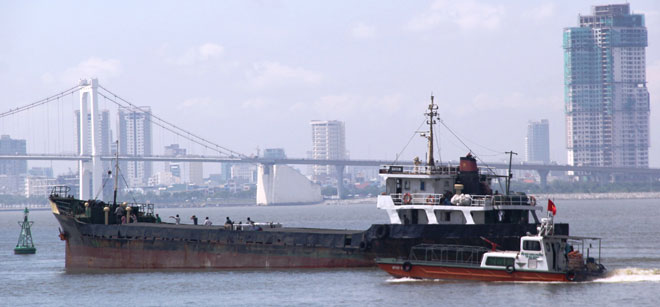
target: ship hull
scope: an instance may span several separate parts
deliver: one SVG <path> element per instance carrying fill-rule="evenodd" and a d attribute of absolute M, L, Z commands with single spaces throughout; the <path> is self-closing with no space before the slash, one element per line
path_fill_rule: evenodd
<path fill-rule="evenodd" d="M 54 215 L 61 226 L 61 238 L 66 242 L 66 268 L 72 270 L 107 270 L 193 269 L 281 268 L 325 268 L 372 267 L 376 265 L 374 259 L 378 257 L 406 257 L 413 246 L 423 243 L 481 245 L 485 244 L 481 237 L 485 237 L 509 249 L 517 249 L 520 237 L 529 232 L 536 233 L 536 226 L 532 224 L 439 225 L 372 225 L 368 230 L 352 230 L 297 228 L 267 228 L 262 231 L 245 231 L 227 230 L 220 226 L 177 225 L 165 223 L 102 224 L 81 222 L 75 215 L 66 213 L 69 199 L 61 199 L 52 203 Z M 568 224 L 556 224 L 557 233 L 568 234 Z"/>

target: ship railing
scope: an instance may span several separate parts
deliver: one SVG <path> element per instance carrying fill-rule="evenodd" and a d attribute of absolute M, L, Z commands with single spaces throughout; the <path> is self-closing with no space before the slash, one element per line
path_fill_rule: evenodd
<path fill-rule="evenodd" d="M 149 216 L 153 216 L 154 214 L 154 204 L 148 202 L 146 203 L 139 203 L 135 202 L 137 203 L 127 203 L 127 206 L 129 206 L 133 208 L 137 208 L 138 212 L 142 214 L 143 215 Z"/>
<path fill-rule="evenodd" d="M 383 165 L 379 170 L 379 174 L 418 174 L 435 175 L 439 174 L 450 175 L 458 175 L 458 167 L 454 166 L 414 166 L 390 165 Z"/>
<path fill-rule="evenodd" d="M 475 266 L 480 266 L 483 255 L 489 250 L 485 247 L 473 246 L 438 244 L 421 244 L 413 247 L 410 252 L 409 259 L 420 261 L 429 261 L 447 264 L 451 264 Z"/>
<path fill-rule="evenodd" d="M 50 196 L 61 197 L 71 197 L 71 195 L 69 193 L 71 189 L 67 186 L 53 186 L 50 193 Z"/>
<path fill-rule="evenodd" d="M 443 200 L 443 194 L 429 193 L 397 193 L 395 194 L 390 194 L 391 197 L 395 205 L 438 205 L 442 204 Z"/>
<path fill-rule="evenodd" d="M 509 195 L 492 195 L 492 206 L 525 206 L 532 205 L 532 198 L 526 195 L 522 194 L 513 194 Z"/>
<path fill-rule="evenodd" d="M 443 194 L 435 193 L 395 193 L 390 195 L 394 204 L 397 205 L 437 205 L 462 206 L 461 204 L 455 205 L 451 203 L 451 198 L 445 198 Z M 484 206 L 491 203 L 491 195 L 469 195 L 470 200 L 466 206 Z"/>
<path fill-rule="evenodd" d="M 242 231 L 257 231 L 261 229 L 261 230 L 269 228 L 282 228 L 282 224 L 281 223 L 271 222 L 256 222 L 251 224 L 249 223 L 242 224 L 242 223 L 237 224 L 235 223 L 230 225 L 226 224 L 225 225 L 225 229 L 228 229 Z"/>
<path fill-rule="evenodd" d="M 394 193 L 389 195 L 396 206 L 403 205 L 439 205 L 462 206 L 474 206 L 479 207 L 492 206 L 528 206 L 532 204 L 530 196 L 524 195 L 472 195 L 464 194 L 458 196 L 466 199 L 456 204 L 452 204 L 449 197 L 445 198 L 443 194 L 433 193 Z"/>

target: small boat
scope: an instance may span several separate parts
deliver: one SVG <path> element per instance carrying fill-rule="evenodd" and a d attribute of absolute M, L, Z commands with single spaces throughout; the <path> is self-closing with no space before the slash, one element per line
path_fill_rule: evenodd
<path fill-rule="evenodd" d="M 492 245 L 491 249 L 481 246 L 448 245 L 442 244 L 421 244 L 413 247 L 407 259 L 387 258 L 376 258 L 376 263 L 381 269 L 398 278 L 436 279 L 490 281 L 518 281 L 551 282 L 585 281 L 603 276 L 607 269 L 600 263 L 601 238 L 558 235 L 554 235 L 553 216 L 549 213 L 547 218 L 543 218 L 537 234 L 520 237 L 520 251 L 502 251 L 495 249 L 498 245 L 483 238 Z M 590 252 L 595 242 L 598 247 L 598 258 L 591 257 Z"/>

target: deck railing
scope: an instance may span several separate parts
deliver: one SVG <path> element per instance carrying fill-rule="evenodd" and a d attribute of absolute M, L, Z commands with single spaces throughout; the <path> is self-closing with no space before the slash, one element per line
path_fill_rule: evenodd
<path fill-rule="evenodd" d="M 451 198 L 446 198 L 443 194 L 431 193 L 394 193 L 390 195 L 395 205 L 455 205 L 451 203 Z M 470 199 L 471 199 L 468 206 L 481 206 L 481 207 L 489 205 L 500 206 L 524 206 L 533 205 L 530 201 L 530 197 L 526 195 L 469 195 Z"/>
<path fill-rule="evenodd" d="M 456 245 L 434 244 L 420 244 L 412 248 L 409 257 L 412 260 L 437 262 L 447 264 L 456 264 L 474 266 L 480 266 L 483 255 L 489 250 L 484 247 Z"/>
<path fill-rule="evenodd" d="M 454 166 L 412 166 L 390 165 L 385 165 L 380 168 L 379 173 L 382 174 L 439 174 L 454 175 L 458 174 L 458 167 Z"/>

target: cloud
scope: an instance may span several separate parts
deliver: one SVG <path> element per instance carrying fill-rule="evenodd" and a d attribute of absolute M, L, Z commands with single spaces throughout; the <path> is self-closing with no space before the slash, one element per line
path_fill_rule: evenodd
<path fill-rule="evenodd" d="M 412 30 L 419 31 L 429 30 L 445 24 L 454 24 L 465 30 L 480 29 L 494 30 L 499 28 L 500 24 L 505 12 L 503 7 L 479 2 L 472 0 L 460 1 L 436 0 L 431 6 L 428 12 L 419 15 L 412 19 L 408 24 L 408 28 Z"/>
<path fill-rule="evenodd" d="M 520 92 L 513 92 L 503 95 L 496 95 L 481 93 L 475 95 L 469 103 L 463 104 L 455 110 L 461 114 L 468 114 L 472 113 L 476 110 L 483 112 L 510 110 L 548 110 L 559 111 L 563 110 L 563 97 L 559 96 L 541 97 L 530 97 Z"/>
<path fill-rule="evenodd" d="M 251 69 L 246 72 L 246 75 L 249 83 L 256 88 L 281 87 L 286 86 L 312 85 L 316 85 L 320 83 L 322 79 L 322 75 L 319 73 L 299 67 L 290 67 L 277 62 L 261 62 L 252 64 Z"/>
<path fill-rule="evenodd" d="M 397 94 L 386 95 L 377 97 L 371 96 L 371 97 L 352 94 L 338 94 L 322 96 L 312 103 L 298 103 L 291 106 L 290 111 L 298 112 L 313 113 L 317 116 L 340 118 L 345 118 L 348 116 L 354 116 L 359 118 L 363 118 L 368 114 L 374 114 L 374 110 L 379 110 L 379 116 L 386 114 L 396 114 L 405 108 L 406 104 L 401 95 Z"/>
<path fill-rule="evenodd" d="M 270 106 L 271 104 L 268 100 L 261 98 L 255 98 L 247 100 L 240 104 L 244 109 L 263 110 Z"/>
<path fill-rule="evenodd" d="M 47 72 L 42 74 L 41 78 L 44 83 L 49 84 L 60 82 L 68 84 L 72 84 L 78 80 L 85 78 L 95 77 L 104 80 L 116 77 L 121 74 L 121 64 L 119 60 L 115 59 L 105 59 L 97 57 L 91 57 L 74 66 L 66 69 L 60 73 L 55 73 Z"/>
<path fill-rule="evenodd" d="M 220 57 L 224 51 L 224 47 L 220 45 L 212 43 L 206 43 L 201 45 L 190 48 L 183 54 L 175 58 L 169 59 L 169 62 L 174 64 L 183 66 L 192 65 L 203 62 L 208 61 Z"/>
<path fill-rule="evenodd" d="M 373 37 L 375 34 L 376 30 L 374 26 L 367 25 L 363 23 L 359 23 L 353 27 L 351 31 L 351 35 L 355 38 L 364 39 Z"/>
<path fill-rule="evenodd" d="M 524 18 L 532 20 L 537 21 L 545 20 L 554 16 L 556 7 L 554 3 L 544 3 L 539 6 L 535 7 L 523 12 L 522 15 Z"/>
<path fill-rule="evenodd" d="M 212 102 L 210 98 L 205 97 L 203 98 L 191 98 L 187 99 L 177 106 L 177 109 L 181 110 L 185 109 L 196 108 L 203 108 L 207 107 L 212 104 Z"/>

